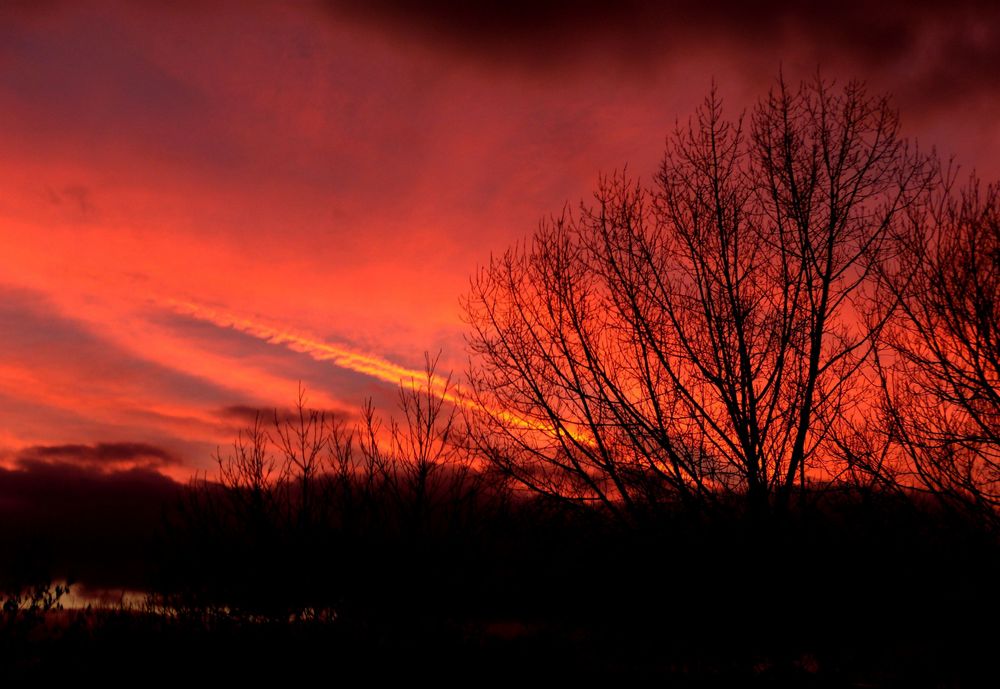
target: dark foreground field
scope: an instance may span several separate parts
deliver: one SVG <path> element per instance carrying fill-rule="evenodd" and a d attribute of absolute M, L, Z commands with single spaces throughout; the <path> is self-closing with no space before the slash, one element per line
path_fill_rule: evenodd
<path fill-rule="evenodd" d="M 384 510 L 351 526 L 342 521 L 248 525 L 179 517 L 172 502 L 144 535 L 99 552 L 117 553 L 113 571 L 104 571 L 93 557 L 75 562 L 56 556 L 66 534 L 34 532 L 28 544 L 7 533 L 5 553 L 33 553 L 36 579 L 46 573 L 52 580 L 86 571 L 89 585 L 119 585 L 151 592 L 142 604 L 109 609 L 63 610 L 45 596 L 9 598 L 0 626 L 0 671 L 7 679 L 75 678 L 194 681 L 274 678 L 321 681 L 426 679 L 441 684 L 615 682 L 674 686 L 933 687 L 996 686 L 999 559 L 994 534 L 974 519 L 896 495 L 831 494 L 782 516 L 752 516 L 735 507 L 693 515 L 684 509 L 626 525 L 595 512 L 562 510 L 536 499 L 483 500 L 461 518 L 410 517 Z"/>
<path fill-rule="evenodd" d="M 132 612 L 89 613 L 51 624 L 26 638 L 5 639 L 5 678 L 22 680 L 89 679 L 121 681 L 251 681 L 268 680 L 333 684 L 346 681 L 407 682 L 419 679 L 447 685 L 475 685 L 545 681 L 559 687 L 578 682 L 665 686 L 858 687 L 965 687 L 994 686 L 995 645 L 949 624 L 932 632 L 920 625 L 903 630 L 905 618 L 871 631 L 848 630 L 804 633 L 801 639 L 774 638 L 775 619 L 763 624 L 742 642 L 707 628 L 672 633 L 656 626 L 618 627 L 626 621 L 465 623 L 421 620 L 381 627 L 347 623 L 170 620 Z"/>

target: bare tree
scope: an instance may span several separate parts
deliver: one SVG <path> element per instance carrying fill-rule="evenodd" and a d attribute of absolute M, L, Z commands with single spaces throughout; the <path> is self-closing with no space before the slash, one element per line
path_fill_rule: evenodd
<path fill-rule="evenodd" d="M 467 450 L 467 432 L 462 415 L 453 402 L 458 391 L 450 375 L 440 380 L 436 372 L 439 359 L 426 355 L 423 377 L 400 381 L 397 406 L 402 418 L 389 417 L 387 421 L 377 414 L 370 402 L 364 406 L 357 430 L 360 465 L 355 471 L 362 479 L 368 493 L 394 512 L 392 519 L 397 520 L 415 536 L 427 529 L 445 529 L 465 523 L 473 511 L 484 506 L 482 500 L 504 500 L 504 486 L 485 474 Z"/>
<path fill-rule="evenodd" d="M 262 415 L 258 412 L 250 425 L 239 431 L 229 453 L 223 454 L 220 448 L 214 456 L 218 467 L 217 481 L 223 490 L 230 509 L 243 522 L 258 525 L 271 522 L 277 517 L 280 506 L 274 487 L 285 472 L 283 468 L 279 469 L 276 459 L 270 451 L 270 437 Z"/>
<path fill-rule="evenodd" d="M 984 188 L 974 177 L 967 187 L 953 194 L 951 184 L 899 240 L 899 259 L 886 270 L 884 288 L 901 305 L 891 328 L 886 329 L 882 374 L 888 434 L 919 484 L 950 504 L 965 506 L 996 520 L 1000 499 L 1000 248 L 1000 191 L 994 186 Z"/>
<path fill-rule="evenodd" d="M 734 492 L 759 509 L 787 506 L 796 484 L 824 468 L 831 432 L 864 402 L 858 372 L 871 361 L 872 341 L 889 313 L 874 307 L 873 278 L 889 242 L 933 180 L 933 166 L 900 138 L 898 117 L 885 96 L 871 96 L 856 82 L 838 90 L 819 78 L 792 89 L 782 79 L 746 119 L 726 120 L 714 89 L 692 121 L 669 137 L 665 159 L 654 184 L 647 188 L 623 174 L 601 179 L 594 203 L 543 222 L 531 240 L 496 257 L 474 277 L 465 309 L 470 326 L 471 386 L 475 402 L 478 445 L 489 459 L 529 488 L 574 502 L 595 501 L 622 515 L 662 500 L 679 498 L 701 504 Z"/>
<path fill-rule="evenodd" d="M 309 407 L 304 388 L 300 385 L 294 407 L 284 413 L 274 409 L 268 422 L 260 411 L 245 429 L 241 429 L 228 452 L 216 451 L 215 458 L 218 469 L 213 482 L 207 476 L 198 480 L 203 489 L 194 494 L 219 503 L 215 509 L 227 513 L 227 519 L 248 527 L 265 523 L 270 528 L 283 524 L 305 530 L 323 518 L 325 481 L 328 477 L 327 456 L 333 451 L 332 444 L 342 439 L 343 422 L 326 412 Z"/>
<path fill-rule="evenodd" d="M 204 591 L 195 589 L 171 598 L 193 608 L 229 610 L 229 614 L 276 616 L 327 614 L 353 595 L 371 601 L 371 590 L 398 576 L 398 569 L 422 558 L 423 577 L 437 570 L 423 547 L 474 543 L 480 528 L 506 507 L 506 483 L 491 481 L 465 449 L 465 423 L 455 404 L 457 392 L 451 377 L 437 375 L 437 359 L 427 356 L 422 377 L 399 381 L 398 414 L 382 417 L 369 400 L 363 406 L 359 418 L 350 423 L 334 414 L 311 408 L 301 386 L 292 409 L 257 415 L 249 426 L 238 433 L 230 450 L 216 452 L 216 476 L 196 478 L 177 516 L 174 533 L 184 545 L 195 583 L 204 584 Z"/>
<path fill-rule="evenodd" d="M 317 500 L 320 489 L 319 482 L 326 469 L 326 450 L 336 436 L 337 420 L 324 411 L 309 408 L 304 390 L 300 384 L 294 409 L 283 419 L 275 409 L 272 441 L 282 458 L 282 478 L 285 484 L 284 489 L 294 489 L 293 499 L 286 501 L 291 513 L 289 517 L 299 528 L 308 530 L 314 525 L 318 517 L 316 510 L 326 508 L 325 501 Z"/>

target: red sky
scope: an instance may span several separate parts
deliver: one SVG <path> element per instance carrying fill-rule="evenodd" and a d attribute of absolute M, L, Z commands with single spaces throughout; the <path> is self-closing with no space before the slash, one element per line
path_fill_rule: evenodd
<path fill-rule="evenodd" d="M 461 371 L 464 355 L 459 301 L 476 266 L 533 230 L 539 218 L 588 196 L 599 173 L 627 164 L 639 176 L 655 171 L 668 129 L 691 113 L 714 79 L 734 114 L 762 95 L 781 67 L 790 79 L 810 76 L 820 64 L 828 77 L 865 79 L 873 90 L 893 92 L 907 132 L 990 180 L 1000 177 L 1000 12 L 988 2 L 884 2 L 874 15 L 852 0 L 829 9 L 799 9 L 773 0 L 749 13 L 741 3 L 568 3 L 425 3 L 385 2 L 214 3 L 8 2 L 0 16 L 0 465 L 54 459 L 93 469 L 141 464 L 180 478 L 209 465 L 215 445 L 229 442 L 250 408 L 290 404 L 301 380 L 315 405 L 352 413 L 368 395 L 391 406 L 398 367 L 419 368 L 425 351 L 442 351 L 442 367 Z"/>

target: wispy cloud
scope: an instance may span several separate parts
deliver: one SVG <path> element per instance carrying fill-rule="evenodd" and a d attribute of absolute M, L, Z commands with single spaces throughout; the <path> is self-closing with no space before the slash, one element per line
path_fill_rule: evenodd
<path fill-rule="evenodd" d="M 76 444 L 33 446 L 25 448 L 17 453 L 16 459 L 19 466 L 37 462 L 80 465 L 98 470 L 120 470 L 130 468 L 138 468 L 153 469 L 178 463 L 178 459 L 165 449 L 147 443 L 127 442 L 105 442 L 92 445 Z"/>
<path fill-rule="evenodd" d="M 355 350 L 343 345 L 333 344 L 295 333 L 292 329 L 268 325 L 224 311 L 214 309 L 187 301 L 168 299 L 165 303 L 167 307 L 176 312 L 223 328 L 229 328 L 275 345 L 283 346 L 293 351 L 305 354 L 318 361 L 323 361 L 391 384 L 412 385 L 422 384 L 428 380 L 428 371 L 408 368 L 378 356 Z M 447 379 L 432 374 L 429 379 L 433 392 L 453 402 L 459 401 L 447 391 L 449 385 Z"/>
<path fill-rule="evenodd" d="M 330 343 L 296 333 L 291 328 L 274 326 L 187 301 L 168 299 L 164 304 L 176 312 L 224 328 L 229 328 L 275 345 L 284 347 L 330 364 L 372 377 L 381 381 L 415 389 L 425 389 L 447 402 L 475 411 L 486 411 L 519 427 L 551 433 L 557 432 L 549 423 L 532 420 L 506 410 L 489 410 L 462 392 L 461 387 L 450 380 L 426 370 L 411 369 L 375 355 L 358 351 L 342 345 Z M 589 435 L 570 430 L 569 434 L 580 441 L 589 442 Z"/>

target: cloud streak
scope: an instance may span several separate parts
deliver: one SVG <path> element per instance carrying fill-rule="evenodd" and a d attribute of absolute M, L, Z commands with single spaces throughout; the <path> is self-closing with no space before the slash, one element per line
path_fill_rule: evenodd
<path fill-rule="evenodd" d="M 428 377 L 428 372 L 408 368 L 374 355 L 353 350 L 345 346 L 333 344 L 297 334 L 289 329 L 273 327 L 223 311 L 214 309 L 187 301 L 169 299 L 163 303 L 174 312 L 220 327 L 235 330 L 272 344 L 285 347 L 296 352 L 306 354 L 317 361 L 326 362 L 391 384 L 414 385 Z M 434 394 L 444 395 L 448 384 L 447 380 L 437 375 L 431 375 L 430 380 Z"/>
<path fill-rule="evenodd" d="M 322 4 L 334 21 L 353 21 L 387 34 L 480 62 L 490 68 L 535 73 L 610 62 L 627 71 L 650 72 L 665 64 L 683 61 L 687 55 L 708 52 L 740 59 L 750 72 L 762 63 L 799 62 L 843 67 L 886 76 L 913 100 L 921 100 L 928 108 L 938 104 L 941 97 L 964 99 L 977 93 L 991 98 L 1000 80 L 1000 4 L 983 0 L 956 0 L 945 5 L 927 0 L 889 0 L 876 4 L 862 0 L 815 3 L 774 0 L 752 3 L 730 0 L 708 3 L 697 0 L 624 0 L 614 3 L 591 0 L 488 1 L 471 3 L 454 0 L 328 0 Z"/>
<path fill-rule="evenodd" d="M 445 401 L 474 411 L 489 412 L 519 427 L 551 434 L 557 432 L 551 424 L 532 420 L 506 410 L 488 410 L 476 401 L 463 394 L 461 388 L 450 380 L 426 370 L 411 369 L 391 362 L 383 358 L 294 333 L 291 329 L 275 327 L 187 301 L 169 299 L 164 304 L 178 313 L 224 328 L 232 329 L 277 346 L 282 346 L 299 353 L 305 354 L 318 361 L 325 362 L 389 383 L 422 391 L 427 384 L 430 392 Z M 570 429 L 568 433 L 578 441 L 591 442 L 590 436 Z"/>
<path fill-rule="evenodd" d="M 119 470 L 134 468 L 154 469 L 177 464 L 179 460 L 165 449 L 147 443 L 131 442 L 105 442 L 92 445 L 70 444 L 47 446 L 31 446 L 18 451 L 15 462 L 22 466 L 36 462 L 77 465 L 98 470 Z"/>

